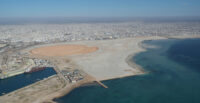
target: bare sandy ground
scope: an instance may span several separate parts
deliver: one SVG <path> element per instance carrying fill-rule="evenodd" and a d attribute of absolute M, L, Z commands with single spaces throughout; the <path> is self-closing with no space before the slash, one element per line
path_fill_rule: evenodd
<path fill-rule="evenodd" d="M 127 62 L 130 58 L 131 60 L 133 56 L 142 51 L 144 51 L 138 44 L 144 40 L 161 39 L 165 39 L 161 37 L 142 37 L 140 38 L 132 38 L 113 40 L 100 41 L 90 42 L 92 41 L 84 42 L 77 42 L 77 44 L 81 43 L 83 45 L 96 46 L 100 49 L 98 51 L 84 55 L 74 56 L 70 56 L 71 60 L 81 67 L 84 71 L 93 76 L 98 80 L 105 80 L 130 76 L 141 74 L 145 73 L 144 72 L 138 65 L 132 62 Z"/>
<path fill-rule="evenodd" d="M 0 96 L 0 103 L 32 103 L 36 101 L 36 102 L 37 103 L 43 103 L 40 101 L 41 102 L 37 102 L 37 100 L 43 99 L 46 96 L 50 94 L 54 93 L 63 88 L 63 84 L 59 81 L 57 76 L 52 76 L 44 80 L 42 80 L 33 84 L 17 90 L 15 91 L 2 96 Z"/>
<path fill-rule="evenodd" d="M 36 47 L 36 49 L 32 49 L 30 50 L 33 55 L 57 57 L 60 56 L 60 57 L 69 59 L 69 60 L 74 62 L 78 67 L 78 69 L 82 69 L 83 70 L 88 74 L 94 77 L 98 80 L 106 80 L 110 79 L 123 77 L 141 74 L 145 72 L 137 65 L 133 63 L 129 62 L 127 64 L 128 59 L 131 59 L 132 57 L 133 56 L 139 52 L 143 51 L 143 50 L 138 44 L 144 40 L 163 39 L 165 38 L 161 37 L 138 37 L 136 38 L 130 38 L 113 40 L 91 41 L 80 41 L 64 43 L 55 44 Z M 64 62 L 63 65 L 65 65 Z"/>
<path fill-rule="evenodd" d="M 73 55 L 80 54 L 84 54 L 96 51 L 97 50 L 99 49 L 96 47 L 90 47 L 83 45 L 57 45 L 55 46 L 48 46 L 44 47 L 36 48 L 30 51 L 31 53 L 35 55 L 46 56 L 62 56 Z"/>
<path fill-rule="evenodd" d="M 29 48 L 22 52 L 28 52 L 32 53 L 33 58 L 34 57 L 50 59 L 52 61 L 58 61 L 54 63 L 56 63 L 61 70 L 66 67 L 74 67 L 74 69 L 80 69 L 90 75 L 88 80 L 86 76 L 86 80 L 76 84 L 72 85 L 67 85 L 63 87 L 63 84 L 59 81 L 57 77 L 53 77 L 44 81 L 39 82 L 18 90 L 0 97 L 0 103 L 45 103 L 41 101 L 47 101 L 51 102 L 50 100 L 56 97 L 61 96 L 69 92 L 73 89 L 83 84 L 96 80 L 105 80 L 123 77 L 137 75 L 145 72 L 135 63 L 130 61 L 134 55 L 140 52 L 144 51 L 144 49 L 140 47 L 140 43 L 145 40 L 166 39 L 162 37 L 139 37 L 137 38 L 130 38 L 113 40 L 93 41 L 82 41 L 63 43 L 43 45 L 38 46 Z M 50 53 L 49 51 L 54 51 Z"/>

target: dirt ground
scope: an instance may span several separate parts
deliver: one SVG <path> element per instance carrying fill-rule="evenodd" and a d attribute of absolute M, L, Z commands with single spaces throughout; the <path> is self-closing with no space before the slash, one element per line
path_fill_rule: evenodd
<path fill-rule="evenodd" d="M 56 46 L 48 46 L 44 47 L 36 48 L 30 51 L 32 54 L 44 56 L 65 56 L 69 55 L 84 54 L 94 52 L 99 49 L 96 47 L 90 47 L 83 45 L 58 45 Z"/>

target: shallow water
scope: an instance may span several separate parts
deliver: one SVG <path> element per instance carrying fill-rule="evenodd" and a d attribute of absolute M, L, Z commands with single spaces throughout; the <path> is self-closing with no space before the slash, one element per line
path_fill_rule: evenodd
<path fill-rule="evenodd" d="M 43 79 L 53 75 L 57 73 L 51 68 L 47 68 L 44 70 L 40 71 L 29 74 L 22 74 L 12 77 L 1 80 L 0 81 L 0 96 L 4 94 L 4 93 L 8 93 L 13 91 L 31 84 Z"/>
<path fill-rule="evenodd" d="M 138 64 L 142 66 L 145 70 L 150 72 L 147 74 L 141 75 L 112 80 L 102 82 L 110 88 L 107 89 L 99 86 L 95 86 L 81 87 L 74 90 L 67 95 L 60 98 L 56 99 L 57 102 L 62 103 L 200 103 L 200 70 L 199 71 L 200 65 L 200 39 L 195 39 L 179 40 L 171 39 L 169 40 L 163 40 L 147 41 L 143 42 L 144 47 L 148 47 L 146 52 L 142 52 L 135 56 L 133 60 Z M 145 45 L 153 45 L 158 48 L 150 48 Z"/>

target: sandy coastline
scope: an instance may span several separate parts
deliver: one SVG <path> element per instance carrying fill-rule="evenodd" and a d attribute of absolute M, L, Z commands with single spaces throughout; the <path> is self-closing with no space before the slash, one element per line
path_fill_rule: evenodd
<path fill-rule="evenodd" d="M 140 52 L 145 51 L 139 44 L 140 43 L 145 40 L 166 39 L 165 38 L 159 37 L 146 37 L 142 38 L 136 38 L 126 39 L 116 40 L 100 41 L 102 43 L 90 43 L 86 42 L 81 44 L 94 44 L 89 46 L 98 46 L 99 50 L 91 54 L 82 55 L 78 55 L 66 56 L 69 58 L 78 65 L 87 73 L 92 76 L 94 76 L 94 78 L 99 80 L 101 81 L 108 80 L 130 76 L 144 74 L 145 72 L 139 65 L 135 64 L 132 60 L 133 56 Z M 128 53 L 124 53 L 127 55 L 123 56 L 124 59 L 121 59 L 121 61 L 118 59 L 113 58 L 114 61 L 115 60 L 119 60 L 121 63 L 117 62 L 120 65 L 124 65 L 124 67 L 129 68 L 129 69 L 122 68 L 118 68 L 118 71 L 122 73 L 126 73 L 126 74 L 122 75 L 116 74 L 115 75 L 105 74 L 112 72 L 108 69 L 111 68 L 117 68 L 116 66 L 113 65 L 109 66 L 108 67 L 103 69 L 104 73 L 101 73 L 101 74 L 103 78 L 100 78 L 95 75 L 99 75 L 95 73 L 98 73 L 96 72 L 92 72 L 95 74 L 92 74 L 89 70 L 88 72 L 85 66 L 90 64 L 94 65 L 95 64 L 90 61 L 95 61 L 99 58 L 95 56 L 101 54 L 100 61 L 106 61 L 107 58 L 103 60 L 101 58 L 103 54 L 100 53 L 104 52 L 105 55 L 107 51 L 112 54 L 111 55 L 112 57 L 118 55 L 118 53 L 116 54 L 112 53 L 115 51 L 111 50 L 118 47 L 112 46 L 114 47 L 109 47 L 110 44 L 111 45 L 115 44 L 118 42 L 121 44 L 125 44 L 117 48 L 120 48 L 120 53 L 122 53 L 121 49 L 124 49 L 123 47 L 130 41 L 133 41 L 134 43 L 132 51 L 130 50 L 128 50 L 132 52 Z M 99 62 L 95 62 L 101 67 L 96 69 L 104 68 L 101 66 L 108 63 L 113 63 L 111 62 L 102 63 L 100 64 Z M 63 93 L 62 95 L 57 95 L 56 98 L 63 96 Z M 80 84 L 79 86 L 75 86 L 73 89 L 78 87 L 81 86 Z M 68 91 L 64 94 L 65 95 L 70 92 Z M 92 82 L 85 82 L 85 84 L 90 83 Z M 106 78 L 104 77 L 108 75 L 109 77 Z M 131 47 L 131 45 L 126 47 L 129 47 L 127 48 Z M 123 57 L 119 55 L 119 58 Z M 125 66 L 124 64 L 120 64 L 125 62 Z M 82 62 L 79 64 L 80 60 Z M 92 57 L 96 57 L 97 58 L 92 58 Z M 108 55 L 105 56 L 108 57 Z M 84 62 L 83 64 L 81 63 Z M 103 43 L 103 47 L 102 45 Z M 108 47 L 106 47 L 107 45 Z M 108 50 L 106 50 L 107 48 Z M 89 61 L 87 61 L 88 59 Z M 129 72 L 127 73 L 125 72 Z M 104 43 L 105 42 L 107 43 Z M 90 62 L 92 63 L 89 63 Z M 108 70 L 110 71 L 107 71 Z M 126 48 L 125 49 L 126 50 Z"/>
<path fill-rule="evenodd" d="M 88 77 L 87 75 L 83 81 L 79 81 L 79 82 L 72 84 L 74 83 L 70 84 L 64 85 L 64 87 L 57 91 L 53 93 L 47 95 L 42 98 L 38 99 L 32 103 L 40 103 L 46 101 L 44 102 L 51 103 L 56 103 L 54 100 L 54 99 L 59 98 L 63 96 L 64 96 L 69 93 L 73 90 L 83 85 L 86 85 L 94 82 L 94 79 L 88 75 Z"/>
<path fill-rule="evenodd" d="M 86 79 L 75 84 L 66 85 L 58 88 L 53 91 L 49 90 L 48 92 L 46 91 L 41 91 L 43 95 L 47 95 L 44 97 L 38 97 L 37 99 L 28 101 L 26 102 L 21 102 L 24 103 L 40 103 L 44 101 L 51 102 L 54 98 L 58 98 L 67 94 L 74 89 L 83 85 L 94 82 L 96 80 L 101 81 L 119 78 L 123 78 L 124 77 L 137 75 L 144 74 L 145 72 L 140 66 L 136 64 L 131 60 L 133 56 L 134 56 L 138 53 L 139 53 L 146 50 L 142 48 L 141 48 L 139 44 L 140 43 L 145 40 L 167 39 L 163 37 L 159 37 L 155 36 L 157 37 L 144 37 L 130 38 L 113 40 L 93 41 L 79 41 L 75 42 L 61 43 L 46 45 L 41 45 L 25 49 L 23 52 L 28 52 L 36 48 L 36 49 L 40 47 L 62 45 L 84 45 L 87 47 L 94 47 L 99 49 L 94 51 L 96 52 L 92 52 L 86 53 L 86 52 L 67 55 L 63 55 L 59 57 L 59 55 L 52 55 L 45 57 L 47 55 L 43 55 L 33 54 L 30 56 L 39 57 L 37 58 L 56 59 L 59 61 L 65 60 L 69 60 L 71 64 L 63 62 L 58 64 L 60 68 L 71 66 L 73 63 L 73 67 L 83 70 L 88 76 Z M 2 100 L 6 100 L 11 101 L 8 103 L 13 103 L 12 99 L 15 100 L 19 97 L 15 95 L 14 91 L 11 95 L 7 94 L 1 97 L 0 96 L 0 101 Z M 32 91 L 30 94 L 24 92 L 29 91 L 25 89 L 24 91 L 20 92 L 21 95 L 26 94 L 26 96 L 31 96 Z M 37 90 L 38 87 L 33 87 Z M 24 100 L 28 99 L 29 98 L 25 98 Z M 51 92 L 51 94 L 48 93 Z"/>

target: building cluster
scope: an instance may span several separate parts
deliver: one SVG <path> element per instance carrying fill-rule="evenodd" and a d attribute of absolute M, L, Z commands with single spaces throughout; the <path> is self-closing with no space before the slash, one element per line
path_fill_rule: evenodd
<path fill-rule="evenodd" d="M 0 41 L 8 42 L 6 41 L 15 42 L 43 42 L 64 41 L 85 40 L 94 40 L 111 39 L 124 38 L 128 37 L 143 36 L 153 36 L 158 35 L 162 36 L 179 35 L 200 35 L 200 22 L 146 22 L 142 22 L 137 21 L 133 22 L 123 22 L 111 23 L 113 22 L 105 23 L 77 23 L 55 24 L 37 24 L 15 25 L 0 25 L 0 36 L 1 34 Z"/>
<path fill-rule="evenodd" d="M 69 83 L 76 83 L 78 81 L 83 79 L 83 77 L 80 70 L 76 69 L 71 71 L 66 70 L 62 70 L 61 73 L 65 78 L 68 82 L 69 80 Z"/>
<path fill-rule="evenodd" d="M 0 69 L 4 71 L 8 71 L 17 70 L 18 68 L 22 68 L 22 66 L 28 64 L 29 60 L 26 59 L 28 58 L 24 58 L 18 55 L 14 54 L 10 55 L 3 55 L 1 58 L 1 60 Z"/>
<path fill-rule="evenodd" d="M 19 53 L 14 53 L 16 54 L 11 54 L 9 55 L 5 54 L 1 56 L 0 61 L 0 77 L 3 78 L 9 77 L 12 76 L 23 73 L 28 69 L 30 69 L 34 67 L 49 67 L 53 66 L 49 61 L 45 60 L 32 58 L 24 57 Z"/>
<path fill-rule="evenodd" d="M 41 59 L 33 58 L 35 59 L 31 59 L 34 61 L 35 66 L 40 67 L 53 67 L 52 63 L 50 61 Z"/>
<path fill-rule="evenodd" d="M 45 60 L 30 58 L 22 57 L 29 54 L 23 54 L 19 51 L 30 46 L 41 44 L 58 42 L 65 41 L 93 40 L 99 40 L 114 39 L 131 37 L 142 36 L 169 36 L 174 35 L 178 36 L 187 35 L 194 35 L 192 36 L 200 35 L 200 21 L 189 21 L 181 22 L 183 21 L 171 22 L 163 22 L 155 21 L 149 22 L 135 21 L 130 22 L 125 22 L 91 23 L 76 23 L 54 24 L 28 24 L 4 25 L 0 25 L 0 54 L 1 52 L 0 59 L 0 74 L 4 74 L 9 73 L 14 74 L 23 72 L 26 68 L 41 67 L 54 67 L 49 61 Z M 83 78 L 78 69 L 73 71 L 62 71 L 62 73 L 69 82 L 75 82 Z"/>

